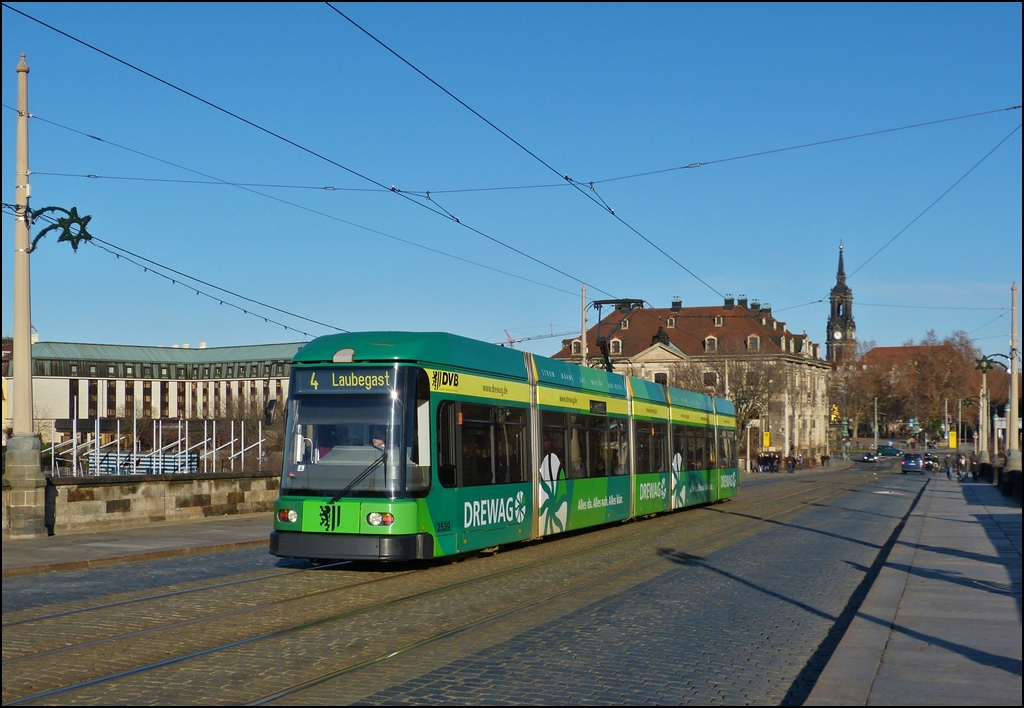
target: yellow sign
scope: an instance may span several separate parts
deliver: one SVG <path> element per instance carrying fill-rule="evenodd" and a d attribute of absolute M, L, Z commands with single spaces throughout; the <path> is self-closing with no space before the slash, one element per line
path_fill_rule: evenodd
<path fill-rule="evenodd" d="M 431 391 L 457 394 L 490 399 L 507 400 L 523 403 L 530 403 L 529 384 L 504 380 L 481 377 L 459 372 L 451 372 L 438 370 L 426 369 L 430 382 Z"/>
<path fill-rule="evenodd" d="M 592 412 L 591 403 L 605 403 L 606 414 L 619 415 L 627 415 L 627 400 L 606 397 L 590 392 L 558 389 L 538 386 L 538 403 L 541 405 L 573 409 L 588 414 Z"/>
<path fill-rule="evenodd" d="M 767 448 L 771 446 L 771 435 L 770 431 L 763 431 L 763 442 L 762 447 Z"/>
<path fill-rule="evenodd" d="M 957 431 L 949 431 L 949 447 L 954 449 L 958 447 L 957 435 Z"/>
<path fill-rule="evenodd" d="M 694 423 L 703 425 L 707 425 L 711 423 L 711 414 L 697 411 L 681 409 L 673 407 L 671 408 L 672 422 L 681 423 Z"/>

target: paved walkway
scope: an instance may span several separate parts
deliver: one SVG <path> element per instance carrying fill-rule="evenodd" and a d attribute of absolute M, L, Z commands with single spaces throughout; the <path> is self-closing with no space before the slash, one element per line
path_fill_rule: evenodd
<path fill-rule="evenodd" d="M 38 539 L 2 540 L 2 576 L 6 577 L 62 570 L 71 570 L 134 561 L 203 553 L 267 544 L 272 526 L 272 512 L 212 518 L 192 522 L 162 523 L 94 532 L 62 535 Z"/>
<path fill-rule="evenodd" d="M 990 484 L 949 482 L 942 474 L 931 478 L 859 611 L 816 684 L 806 705 L 1022 705 L 1022 621 L 1021 509 Z"/>

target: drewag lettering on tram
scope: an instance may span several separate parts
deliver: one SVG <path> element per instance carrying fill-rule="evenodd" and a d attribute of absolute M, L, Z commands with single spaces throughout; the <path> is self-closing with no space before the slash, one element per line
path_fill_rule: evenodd
<path fill-rule="evenodd" d="M 720 477 L 720 487 L 735 488 L 737 485 L 736 472 L 728 474 L 722 474 Z"/>
<path fill-rule="evenodd" d="M 522 523 L 525 518 L 525 508 L 523 492 L 519 492 L 515 497 L 483 499 L 470 502 L 464 502 L 464 528 L 468 529 L 503 523 Z"/>
<path fill-rule="evenodd" d="M 647 482 L 639 484 L 639 500 L 641 501 L 659 498 L 662 499 L 666 498 L 668 490 L 665 478 L 655 482 Z"/>

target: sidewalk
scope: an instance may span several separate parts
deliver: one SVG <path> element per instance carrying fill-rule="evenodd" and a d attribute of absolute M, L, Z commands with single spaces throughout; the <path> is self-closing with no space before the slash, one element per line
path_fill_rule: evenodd
<path fill-rule="evenodd" d="M 143 560 L 150 560 L 174 556 L 191 555 L 267 544 L 272 527 L 272 512 L 210 518 L 197 521 L 176 523 L 161 523 L 88 533 L 60 535 L 47 538 L 16 540 L 4 539 L 2 545 L 2 577 L 8 577 L 62 570 L 69 570 Z"/>
<path fill-rule="evenodd" d="M 1021 554 L 1021 508 L 988 483 L 951 483 L 942 475 L 932 476 L 872 587 L 805 704 L 810 705 L 1020 705 L 1022 693 Z"/>

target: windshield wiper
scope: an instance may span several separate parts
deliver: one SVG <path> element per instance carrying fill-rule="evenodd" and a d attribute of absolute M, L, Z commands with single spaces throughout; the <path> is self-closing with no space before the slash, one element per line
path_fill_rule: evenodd
<path fill-rule="evenodd" d="M 329 500 L 328 505 L 333 504 L 344 496 L 354 487 L 362 481 L 384 463 L 386 462 L 387 454 L 386 448 L 382 448 L 380 457 L 372 463 L 358 475 L 340 492 Z"/>

